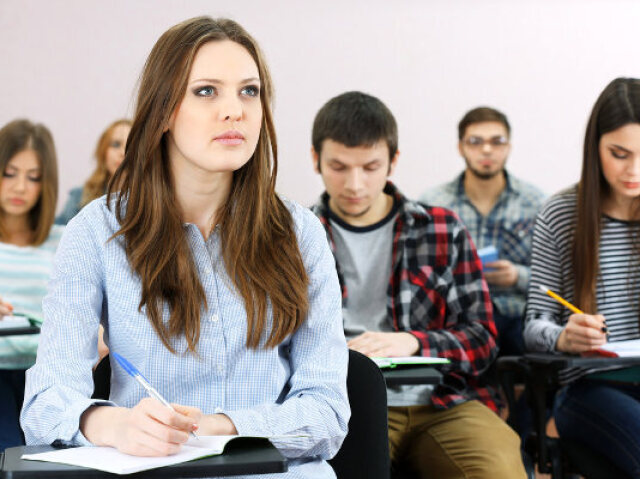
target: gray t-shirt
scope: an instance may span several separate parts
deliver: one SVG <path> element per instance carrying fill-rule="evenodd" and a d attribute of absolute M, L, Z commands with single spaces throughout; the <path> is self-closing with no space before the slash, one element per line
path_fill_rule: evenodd
<path fill-rule="evenodd" d="M 348 293 L 348 307 L 343 307 L 343 324 L 346 338 L 351 339 L 367 331 L 393 331 L 387 320 L 387 291 L 390 275 L 394 218 L 392 217 L 374 229 L 349 227 L 330 220 L 333 231 L 336 255 Z"/>
<path fill-rule="evenodd" d="M 343 307 L 343 320 L 345 335 L 348 340 L 368 331 L 376 331 L 391 332 L 395 331 L 388 321 L 387 308 L 389 279 L 391 272 L 393 240 L 393 230 L 398 208 L 395 203 L 389 214 L 378 223 L 364 227 L 351 226 L 330 212 L 329 217 L 335 244 L 335 253 L 348 293 L 347 307 Z M 432 386 L 401 386 L 388 388 L 388 406 L 428 405 L 430 401 Z"/>

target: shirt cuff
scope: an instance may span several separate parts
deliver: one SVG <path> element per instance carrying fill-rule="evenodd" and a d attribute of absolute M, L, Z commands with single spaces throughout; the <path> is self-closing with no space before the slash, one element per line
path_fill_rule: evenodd
<path fill-rule="evenodd" d="M 530 268 L 527 266 L 516 264 L 515 265 L 518 272 L 518 277 L 516 283 L 516 288 L 523 293 L 527 293 L 530 277 Z"/>
<path fill-rule="evenodd" d="M 267 421 L 265 416 L 257 412 L 249 410 L 245 410 L 227 411 L 216 408 L 216 413 L 220 413 L 226 415 L 233 423 L 239 435 L 258 436 L 266 436 L 273 435 L 273 432 Z"/>
<path fill-rule="evenodd" d="M 117 406 L 114 402 L 96 399 L 77 400 L 68 412 L 70 419 L 65 425 L 61 426 L 61 433 L 57 441 L 66 446 L 94 446 L 83 434 L 80 429 L 80 420 L 84 412 L 89 408 L 93 406 Z"/>

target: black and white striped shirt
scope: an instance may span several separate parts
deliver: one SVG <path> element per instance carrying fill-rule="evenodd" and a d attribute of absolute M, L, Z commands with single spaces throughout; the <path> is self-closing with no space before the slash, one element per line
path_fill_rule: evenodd
<path fill-rule="evenodd" d="M 531 351 L 553 351 L 558 337 L 569 316 L 573 313 L 540 291 L 540 285 L 552 290 L 570 302 L 574 301 L 573 291 L 574 283 L 571 249 L 576 220 L 576 187 L 553 196 L 542 208 L 536 219 L 532 248 L 531 271 L 524 336 L 526 348 Z M 640 233 L 640 222 L 627 222 L 603 216 L 599 250 L 600 269 L 596 284 L 597 312 L 586 311 L 592 314 L 602 314 L 606 318 L 610 341 L 640 338 L 640 257 L 634 250 L 634 240 Z"/>

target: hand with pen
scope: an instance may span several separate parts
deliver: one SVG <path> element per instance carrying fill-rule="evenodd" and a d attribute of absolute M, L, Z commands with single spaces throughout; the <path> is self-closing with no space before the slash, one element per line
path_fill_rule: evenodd
<path fill-rule="evenodd" d="M 605 317 L 601 315 L 592 315 L 581 313 L 583 314 L 572 314 L 569 318 L 556 343 L 556 347 L 557 351 L 579 354 L 599 348 L 607 342 L 607 338 L 606 334 L 607 330 Z"/>
<path fill-rule="evenodd" d="M 13 306 L 9 303 L 2 300 L 2 297 L 0 297 L 0 320 L 1 320 L 3 316 L 9 316 L 12 314 L 13 310 Z"/>
<path fill-rule="evenodd" d="M 190 433 L 198 429 L 198 425 L 202 418 L 202 414 L 199 409 L 173 404 L 173 410 L 166 407 L 159 401 L 153 398 L 143 398 L 134 408 L 99 406 L 91 407 L 82 415 L 80 427 L 82 432 L 88 440 L 97 446 L 111 446 L 126 454 L 141 456 L 164 456 L 177 453 L 180 449 L 181 445 L 187 441 Z"/>
<path fill-rule="evenodd" d="M 599 315 L 593 315 L 587 314 L 555 293 L 544 286 L 540 285 L 540 290 L 570 310 L 574 313 L 569 317 L 566 325 L 560 334 L 556 343 L 556 351 L 578 354 L 587 352 L 598 348 L 607 342 L 607 329 L 605 316 Z"/>
<path fill-rule="evenodd" d="M 80 427 L 82 432 L 89 441 L 96 445 L 110 446 L 130 455 L 147 456 L 164 456 L 177 453 L 184 442 L 198 430 L 206 435 L 236 435 L 237 431 L 233 423 L 227 416 L 222 414 L 204 415 L 200 409 L 173 403 L 168 403 L 160 394 L 136 368 L 118 353 L 110 352 L 118 364 L 135 380 L 143 387 L 150 396 L 139 401 L 137 405 L 131 408 L 101 406 L 91 407 L 82 415 Z"/>

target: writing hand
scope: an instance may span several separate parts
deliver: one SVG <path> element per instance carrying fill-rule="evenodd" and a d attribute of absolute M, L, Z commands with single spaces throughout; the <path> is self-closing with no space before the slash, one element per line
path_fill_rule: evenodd
<path fill-rule="evenodd" d="M 493 268 L 495 271 L 485 271 L 484 274 L 486 281 L 490 284 L 499 286 L 510 287 L 516 284 L 518 279 L 518 271 L 514 264 L 508 260 L 503 259 L 486 263 L 486 268 Z"/>
<path fill-rule="evenodd" d="M 606 343 L 606 325 L 604 316 L 600 315 L 572 314 L 557 340 L 556 349 L 559 351 L 571 353 L 580 353 L 596 349 Z"/>
<path fill-rule="evenodd" d="M 1 320 L 3 316 L 8 316 L 12 314 L 13 310 L 13 306 L 9 303 L 2 300 L 2 297 L 0 297 L 0 320 Z"/>
<path fill-rule="evenodd" d="M 394 357 L 411 356 L 419 351 L 420 345 L 416 337 L 409 333 L 405 332 L 376 332 L 368 331 L 347 342 L 349 348 L 371 357 Z"/>
<path fill-rule="evenodd" d="M 193 418 L 201 418 L 201 413 L 196 408 L 174 405 L 175 411 L 167 407 L 153 398 L 145 398 L 132 408 L 120 408 L 100 406 L 88 409 L 83 415 L 81 421 L 81 430 L 87 439 L 96 445 L 105 445 L 114 447 L 127 454 L 139 456 L 165 456 L 177 453 L 180 449 L 181 445 L 188 440 L 189 433 L 199 428 Z"/>

